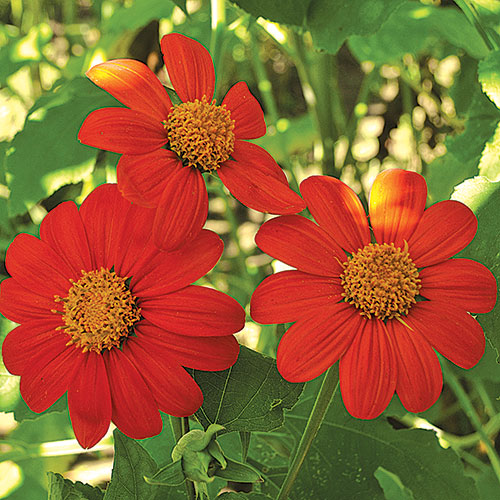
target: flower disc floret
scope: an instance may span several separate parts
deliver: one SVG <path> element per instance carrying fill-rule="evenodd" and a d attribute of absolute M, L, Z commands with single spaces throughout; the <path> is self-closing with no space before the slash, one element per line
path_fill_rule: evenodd
<path fill-rule="evenodd" d="M 389 244 L 370 243 L 353 254 L 344 264 L 344 270 L 341 276 L 341 283 L 344 289 L 343 295 L 346 301 L 360 310 L 360 314 L 369 318 L 373 316 L 382 320 L 406 315 L 415 302 L 421 286 L 418 270 L 409 255 L 407 244 L 403 248 L 395 247 L 393 243 Z"/>
<path fill-rule="evenodd" d="M 195 167 L 202 171 L 213 171 L 220 167 L 220 164 L 229 159 L 234 149 L 235 136 L 233 131 L 236 123 L 231 118 L 230 112 L 225 105 L 216 105 L 215 100 L 209 103 L 204 95 L 201 100 L 196 99 L 193 101 L 180 104 L 172 108 L 164 125 L 167 132 L 170 149 L 178 154 L 185 166 Z"/>
<path fill-rule="evenodd" d="M 120 277 L 113 271 L 103 268 L 87 272 L 82 271 L 82 276 L 78 281 L 70 280 L 72 285 L 68 292 L 67 297 L 62 298 L 56 295 L 55 302 L 63 302 L 62 318 L 65 325 L 58 328 L 64 331 L 71 337 L 67 345 L 73 344 L 82 348 L 83 352 L 92 351 L 99 353 L 106 349 L 110 350 L 114 347 L 119 347 L 124 338 L 128 337 L 134 324 L 141 319 L 140 310 L 137 306 L 135 297 L 131 293 L 127 285 L 127 278 Z"/>

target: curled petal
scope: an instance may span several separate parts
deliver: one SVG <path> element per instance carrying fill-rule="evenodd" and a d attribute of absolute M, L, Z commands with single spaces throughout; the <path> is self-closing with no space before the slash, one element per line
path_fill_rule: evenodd
<path fill-rule="evenodd" d="M 347 410 L 354 417 L 364 419 L 373 419 L 380 415 L 388 405 L 395 391 L 397 378 L 397 365 L 390 337 L 383 322 L 373 319 L 366 322 L 363 330 L 359 332 L 350 346 L 340 360 L 339 372 L 342 397 Z"/>
<path fill-rule="evenodd" d="M 368 223 L 363 207 L 359 199 L 352 189 L 338 179 L 325 176 L 311 176 L 303 181 L 300 186 L 301 192 L 311 213 L 319 225 L 344 249 L 352 253 L 370 243 L 370 233 Z"/>
<path fill-rule="evenodd" d="M 459 307 L 463 308 L 467 311 L 477 313 L 486 313 L 492 310 L 496 302 L 497 292 L 497 284 L 494 276 L 486 267 L 479 263 L 468 259 L 451 259 L 444 262 L 423 269 L 419 272 L 419 276 L 422 281 L 421 295 L 431 300 L 448 301 Z"/>
<path fill-rule="evenodd" d="M 148 153 L 160 148 L 168 141 L 165 129 L 161 121 L 156 119 L 145 113 L 125 108 L 103 108 L 92 112 L 88 115 L 79 131 L 78 138 L 82 143 L 93 147 L 118 153 L 138 155 Z"/>
<path fill-rule="evenodd" d="M 169 97 L 162 84 L 153 72 L 142 62 L 130 59 L 117 59 L 92 66 L 85 75 L 94 83 L 110 94 L 127 107 L 150 115 L 159 121 L 165 120 L 172 105 Z"/>
<path fill-rule="evenodd" d="M 236 139 L 255 139 L 263 136 L 266 132 L 266 127 L 263 110 L 257 100 L 250 92 L 245 82 L 238 82 L 229 89 L 222 103 L 223 107 L 225 105 L 231 114 L 231 118 L 235 123 L 234 133 Z"/>
<path fill-rule="evenodd" d="M 428 208 L 424 213 L 415 231 L 408 241 L 410 255 L 418 267 L 430 266 L 446 260 L 456 254 L 471 242 L 477 230 L 477 219 L 471 210 L 465 205 L 460 202 L 452 200 L 447 200 L 436 204 Z"/>
<path fill-rule="evenodd" d="M 174 251 L 199 234 L 206 220 L 208 212 L 208 197 L 204 179 L 200 172 L 193 168 L 183 167 L 179 163 L 176 169 L 170 173 L 159 202 L 153 227 L 153 238 L 157 247 L 165 251 Z"/>
<path fill-rule="evenodd" d="M 397 379 L 396 391 L 404 407 L 409 411 L 415 413 L 425 411 L 436 402 L 442 390 L 443 382 L 441 369 L 439 361 L 434 351 L 427 341 L 421 335 L 414 331 L 409 331 L 407 327 L 397 320 L 387 321 L 387 329 L 392 338 L 392 343 L 396 356 L 398 378 Z"/>
<path fill-rule="evenodd" d="M 308 274 L 300 271 L 285 271 L 269 276 L 259 285 L 253 294 L 251 301 L 251 315 L 254 320 L 263 324 L 269 324 L 293 322 L 302 316 L 308 316 L 312 310 L 319 310 L 342 300 L 343 289 L 338 278 L 325 277 Z"/>
<path fill-rule="evenodd" d="M 377 243 L 394 243 L 396 247 L 402 247 L 412 234 L 420 220 L 424 211 L 427 195 L 427 188 L 425 180 L 421 175 L 414 172 L 397 169 L 385 170 L 375 178 L 370 194 L 370 220 Z"/>
<path fill-rule="evenodd" d="M 255 240 L 260 249 L 269 255 L 303 272 L 325 276 L 339 276 L 343 270 L 342 262 L 346 260 L 345 254 L 337 244 L 323 229 L 304 217 L 297 215 L 285 215 L 270 220 L 262 225 L 256 235 Z"/>
<path fill-rule="evenodd" d="M 204 95 L 209 101 L 212 99 L 215 87 L 215 73 L 213 63 L 209 53 L 203 45 L 189 37 L 176 33 L 172 33 L 164 36 L 161 41 L 161 48 L 165 64 L 172 84 L 181 101 L 185 102 L 197 99 L 201 100 Z"/>
<path fill-rule="evenodd" d="M 119 189 L 122 195 L 129 201 L 148 208 L 157 208 L 169 177 L 180 165 L 180 161 L 176 154 L 171 151 L 163 149 L 159 149 L 150 153 L 142 155 L 122 155 L 117 166 L 117 180 Z"/>

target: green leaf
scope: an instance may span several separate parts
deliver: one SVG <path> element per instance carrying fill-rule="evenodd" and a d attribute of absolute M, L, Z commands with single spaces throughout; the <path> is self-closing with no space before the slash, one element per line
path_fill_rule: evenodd
<path fill-rule="evenodd" d="M 175 461 L 160 469 L 157 473 L 150 477 L 146 476 L 145 480 L 148 484 L 155 485 L 178 486 L 184 483 L 186 479 L 184 473 L 182 465 L 182 461 L 183 460 L 179 459 Z"/>
<path fill-rule="evenodd" d="M 339 393 L 337 393 L 294 485 L 290 500 L 303 500 L 323 498 L 331 498 L 332 491 L 342 492 L 342 498 L 369 498 L 373 500 L 382 500 L 384 496 L 374 475 L 378 467 L 382 467 L 396 475 L 406 487 L 417 495 L 419 500 L 478 500 L 478 495 L 472 479 L 465 476 L 462 462 L 452 449 L 442 449 L 433 431 L 421 430 L 395 430 L 383 416 L 373 420 L 361 420 L 353 418 L 346 412 Z M 286 427 L 298 439 L 302 434 L 314 400 L 319 380 L 307 384 L 301 400 L 286 417 Z"/>
<path fill-rule="evenodd" d="M 500 180 L 500 122 L 491 140 L 487 142 L 481 156 L 479 164 L 479 171 L 480 175 L 487 177 L 489 180 L 494 181 Z"/>
<path fill-rule="evenodd" d="M 218 467 L 216 470 L 214 475 L 227 481 L 246 483 L 255 483 L 262 480 L 260 474 L 250 466 L 233 460 L 226 457 L 227 465 L 224 469 Z"/>
<path fill-rule="evenodd" d="M 479 261 L 491 270 L 499 284 L 500 282 L 500 219 L 498 215 L 500 211 L 500 182 L 492 182 L 484 177 L 479 176 L 468 180 L 456 188 L 452 198 L 468 205 L 475 213 L 478 219 L 478 230 L 474 239 L 470 245 L 459 254 L 459 256 Z M 489 314 L 479 314 L 477 317 L 487 337 L 499 355 L 500 351 L 500 300 Z"/>
<path fill-rule="evenodd" d="M 303 23 L 311 0 L 275 0 L 271 1 L 265 0 L 231 0 L 238 6 L 256 17 L 262 17 L 280 23 L 301 26 Z"/>
<path fill-rule="evenodd" d="M 239 357 L 235 365 L 227 370 L 219 372 L 209 372 L 195 371 L 193 377 L 201 388 L 205 398 L 203 405 L 195 415 L 205 428 L 210 424 L 217 423 L 224 426 L 227 431 L 269 431 L 280 427 L 283 423 L 283 410 L 292 408 L 296 402 L 303 388 L 303 384 L 293 384 L 284 380 L 277 370 L 275 360 L 260 354 L 241 345 Z"/>
<path fill-rule="evenodd" d="M 452 193 L 455 186 L 467 178 L 477 175 L 479 163 L 486 143 L 494 134 L 500 119 L 500 111 L 477 89 L 471 104 L 463 134 L 449 137 L 445 142 L 447 152 L 443 157 L 439 158 L 428 165 L 426 177 L 429 193 L 429 199 L 431 203 L 448 199 Z"/>
<path fill-rule="evenodd" d="M 431 5 L 423 5 L 419 2 L 407 1 L 391 14 L 389 18 L 375 34 L 363 37 L 355 36 L 349 39 L 349 46 L 355 57 L 360 61 L 371 61 L 378 65 L 389 63 L 398 63 L 407 52 L 416 56 L 424 52 L 434 52 L 446 42 L 466 51 L 470 56 L 480 59 L 488 54 L 488 48 L 478 33 L 461 12 L 455 8 L 436 7 Z"/>
<path fill-rule="evenodd" d="M 314 0 L 311 4 L 307 16 L 307 25 L 311 33 L 315 47 L 334 54 L 339 50 L 344 41 L 353 35 L 366 35 L 376 32 L 398 6 L 405 2 L 405 0 Z"/>
<path fill-rule="evenodd" d="M 23 399 L 19 399 L 17 404 L 13 410 L 14 414 L 14 417 L 17 422 L 22 422 L 28 420 L 36 420 L 41 417 L 48 414 L 53 413 L 62 413 L 66 412 L 68 408 L 66 394 L 59 399 L 59 400 L 46 410 L 41 413 L 36 413 L 31 410 L 26 404 Z"/>
<path fill-rule="evenodd" d="M 382 489 L 383 489 L 386 500 L 413 500 L 414 498 L 413 493 L 405 487 L 397 475 L 379 466 L 374 474 Z"/>
<path fill-rule="evenodd" d="M 174 3 L 185 11 L 185 0 L 179 0 L 171 2 L 164 0 L 142 0 L 139 2 L 133 2 L 127 7 L 121 6 L 116 9 L 111 17 L 102 23 L 101 31 L 106 34 L 106 36 L 114 34 L 121 34 L 125 31 L 137 29 L 147 25 L 150 21 L 158 19 L 170 17 L 174 7 Z"/>
<path fill-rule="evenodd" d="M 79 482 L 74 483 L 70 480 L 66 479 L 58 473 L 48 472 L 48 500 L 100 500 L 103 498 L 104 492 L 97 487 Z"/>
<path fill-rule="evenodd" d="M 236 492 L 225 492 L 217 496 L 217 500 L 271 500 L 271 497 L 261 493 L 253 492 L 248 493 Z"/>
<path fill-rule="evenodd" d="M 51 194 L 63 185 L 78 182 L 90 174 L 94 167 L 97 150 L 79 143 L 77 135 L 85 117 L 93 110 L 108 106 L 121 106 L 116 100 L 85 78 L 77 78 L 68 82 L 48 96 L 44 96 L 35 106 L 28 117 L 23 130 L 16 135 L 12 142 L 13 152 L 6 157 L 9 187 L 11 191 L 9 202 L 10 216 L 25 213 L 29 207 Z"/>
<path fill-rule="evenodd" d="M 484 93 L 495 103 L 498 108 L 500 108 L 500 50 L 488 53 L 488 56 L 479 63 L 478 72 L 478 77 Z"/>
<path fill-rule="evenodd" d="M 150 485 L 144 480 L 144 476 L 152 477 L 156 472 L 157 465 L 146 450 L 136 441 L 126 436 L 116 429 L 113 433 L 115 444 L 115 454 L 111 481 L 105 493 L 104 500 L 148 500 L 154 498 L 157 491 L 157 487 Z"/>

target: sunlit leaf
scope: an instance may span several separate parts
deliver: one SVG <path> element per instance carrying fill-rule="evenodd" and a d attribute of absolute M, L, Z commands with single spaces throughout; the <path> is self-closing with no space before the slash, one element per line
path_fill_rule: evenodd
<path fill-rule="evenodd" d="M 488 56 L 479 63 L 478 72 L 478 77 L 483 90 L 499 109 L 500 107 L 500 50 L 488 53 Z"/>
<path fill-rule="evenodd" d="M 203 407 L 195 414 L 205 428 L 212 423 L 217 423 L 223 425 L 227 431 L 269 431 L 280 427 L 283 422 L 283 410 L 293 407 L 301 393 L 303 384 L 295 384 L 285 381 L 278 372 L 274 360 L 242 346 L 236 364 L 227 370 L 219 372 L 210 372 L 194 371 L 194 378 L 201 388 L 205 397 Z"/>
<path fill-rule="evenodd" d="M 384 492 L 385 498 L 387 500 L 413 500 L 414 498 L 413 493 L 404 486 L 398 476 L 387 470 L 382 467 L 378 467 L 374 474 L 374 475 Z"/>
<path fill-rule="evenodd" d="M 307 13 L 307 25 L 313 38 L 314 45 L 318 48 L 334 54 L 338 51 L 344 41 L 353 35 L 366 35 L 376 32 L 398 6 L 406 0 L 353 0 L 349 1 L 341 0 L 313 0 Z"/>
<path fill-rule="evenodd" d="M 475 213 L 478 219 L 479 226 L 475 237 L 471 244 L 458 255 L 479 261 L 490 269 L 500 284 L 500 182 L 492 182 L 482 176 L 467 180 L 456 188 L 452 198 L 467 204 Z M 477 318 L 489 340 L 498 353 L 500 353 L 500 303 L 499 300 L 491 313 L 477 315 Z"/>
<path fill-rule="evenodd" d="M 119 102 L 84 78 L 77 78 L 68 82 L 51 94 L 42 98 L 42 106 L 35 105 L 36 111 L 29 115 L 23 130 L 17 134 L 12 142 L 13 151 L 6 159 L 6 166 L 11 193 L 9 201 L 9 212 L 11 216 L 23 213 L 34 204 L 51 194 L 62 185 L 78 182 L 90 174 L 94 166 L 97 150 L 79 143 L 77 136 L 80 127 L 87 115 L 95 109 L 108 106 L 120 106 Z"/>
<path fill-rule="evenodd" d="M 361 61 L 371 61 L 378 65 L 390 63 L 398 63 L 406 53 L 417 55 L 430 50 L 434 53 L 448 43 L 465 50 L 473 57 L 482 58 L 488 53 L 488 49 L 483 40 L 461 11 L 454 8 L 446 8 L 429 5 L 423 5 L 419 2 L 407 1 L 391 14 L 389 18 L 375 34 L 363 37 L 355 36 L 349 39 L 349 46 L 356 58 Z"/>

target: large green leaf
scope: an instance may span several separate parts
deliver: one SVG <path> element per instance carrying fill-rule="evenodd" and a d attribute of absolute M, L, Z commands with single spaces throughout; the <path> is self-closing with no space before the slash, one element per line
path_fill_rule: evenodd
<path fill-rule="evenodd" d="M 302 390 L 303 384 L 295 384 L 285 381 L 277 370 L 275 360 L 242 346 L 237 362 L 227 370 L 219 372 L 210 372 L 194 371 L 194 378 L 201 388 L 205 399 L 202 407 L 195 415 L 206 429 L 210 423 L 217 423 L 223 425 L 227 431 L 270 431 L 279 427 L 283 424 L 283 410 L 292 408 L 296 402 Z"/>
<path fill-rule="evenodd" d="M 488 53 L 488 56 L 479 63 L 478 72 L 478 77 L 483 90 L 499 109 L 500 107 L 500 50 Z"/>
<path fill-rule="evenodd" d="M 458 255 L 479 261 L 490 269 L 500 284 L 500 182 L 492 182 L 484 177 L 479 176 L 468 180 L 456 188 L 452 198 L 468 205 L 475 213 L 478 219 L 479 226 L 475 237 L 471 244 Z M 500 350 L 500 300 L 491 313 L 478 315 L 477 319 L 481 324 L 488 339 L 499 354 Z"/>
<path fill-rule="evenodd" d="M 90 485 L 79 482 L 73 482 L 56 473 L 48 472 L 48 500 L 100 500 L 103 498 L 104 492 L 98 488 Z"/>
<path fill-rule="evenodd" d="M 391 14 L 389 18 L 375 34 L 364 37 L 356 36 L 349 39 L 349 47 L 359 61 L 371 61 L 378 65 L 399 62 L 406 53 L 417 55 L 425 51 L 429 51 L 433 53 L 446 42 L 466 51 L 473 57 L 481 58 L 488 54 L 488 48 L 478 33 L 461 12 L 455 8 L 447 8 L 424 5 L 420 2 L 408 1 Z"/>
<path fill-rule="evenodd" d="M 156 473 L 157 465 L 146 450 L 136 441 L 127 437 L 116 429 L 113 433 L 115 444 L 115 454 L 111 481 L 105 493 L 104 500 L 146 500 L 153 499 L 157 492 L 157 486 L 152 486 L 145 482 L 144 476 L 150 477 Z"/>
<path fill-rule="evenodd" d="M 459 135 L 449 137 L 445 142 L 447 152 L 444 156 L 433 161 L 428 167 L 426 177 L 429 193 L 429 200 L 433 203 L 450 198 L 455 186 L 464 180 L 478 174 L 478 168 L 485 145 L 493 136 L 500 118 L 500 112 L 480 90 L 476 89 L 470 108 L 466 123 L 464 132 Z"/>
<path fill-rule="evenodd" d="M 90 174 L 93 170 L 97 150 L 79 143 L 77 134 L 86 116 L 93 110 L 108 106 L 121 106 L 116 100 L 85 78 L 77 78 L 68 82 L 49 95 L 42 98 L 28 117 L 23 130 L 16 135 L 12 142 L 13 151 L 6 158 L 7 179 L 11 193 L 9 201 L 9 211 L 11 216 L 23 213 L 31 206 L 52 193 L 62 185 L 78 182 Z"/>
<path fill-rule="evenodd" d="M 277 22 L 285 24 L 297 25 L 302 26 L 311 0 L 275 0 L 271 1 L 267 0 L 231 0 L 240 7 L 256 17 L 262 17 Z"/>
<path fill-rule="evenodd" d="M 294 485 L 290 500 L 303 500 L 323 498 L 332 498 L 333 491 L 340 498 L 350 499 L 354 498 L 380 500 L 385 499 L 375 475 L 379 466 L 399 478 L 406 489 L 412 491 L 419 500 L 477 500 L 478 495 L 472 480 L 464 475 L 463 465 L 454 450 L 441 448 L 434 432 L 423 430 L 394 430 L 384 417 L 368 421 L 355 419 L 346 412 L 339 393 L 337 393 Z M 286 418 L 286 426 L 296 438 L 300 438 L 309 415 L 318 380 L 308 384 L 303 397 Z"/>
<path fill-rule="evenodd" d="M 335 54 L 346 39 L 353 35 L 366 35 L 376 32 L 398 6 L 405 2 L 405 0 L 313 0 L 308 11 L 307 20 L 307 26 L 311 33 L 315 46 L 328 52 Z"/>

